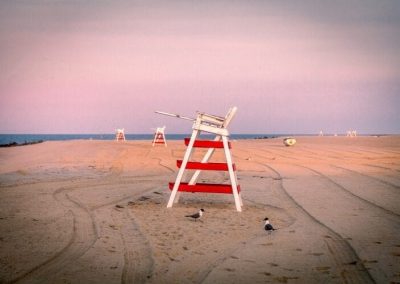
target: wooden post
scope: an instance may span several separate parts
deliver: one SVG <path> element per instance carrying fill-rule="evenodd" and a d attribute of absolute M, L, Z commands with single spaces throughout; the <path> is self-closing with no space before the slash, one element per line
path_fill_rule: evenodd
<path fill-rule="evenodd" d="M 241 212 L 241 206 L 242 202 L 237 189 L 237 181 L 235 173 L 233 169 L 232 159 L 230 151 L 228 145 L 228 141 L 226 136 L 223 136 L 222 139 L 224 147 L 225 156 L 227 161 L 228 169 L 229 174 L 233 193 L 236 207 L 237 211 Z"/>
<path fill-rule="evenodd" d="M 182 164 L 178 172 L 178 174 L 173 188 L 171 194 L 167 207 L 169 208 L 172 207 L 177 192 L 183 176 L 184 171 L 186 167 L 188 161 L 192 153 L 193 146 L 199 132 L 198 130 L 194 130 L 191 137 L 187 150 L 186 150 Z"/>

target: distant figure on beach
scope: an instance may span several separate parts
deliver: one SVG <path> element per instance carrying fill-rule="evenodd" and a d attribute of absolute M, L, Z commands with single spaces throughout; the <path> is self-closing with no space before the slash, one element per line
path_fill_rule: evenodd
<path fill-rule="evenodd" d="M 200 209 L 199 212 L 191 215 L 187 215 L 184 217 L 188 217 L 194 219 L 196 222 L 198 218 L 199 219 L 200 219 L 205 211 L 204 209 Z"/>
<path fill-rule="evenodd" d="M 270 223 L 268 218 L 265 218 L 264 221 L 265 221 L 265 225 L 264 226 L 265 230 L 270 232 L 276 230 Z"/>
<path fill-rule="evenodd" d="M 319 133 L 319 136 L 324 136 L 322 129 Z"/>

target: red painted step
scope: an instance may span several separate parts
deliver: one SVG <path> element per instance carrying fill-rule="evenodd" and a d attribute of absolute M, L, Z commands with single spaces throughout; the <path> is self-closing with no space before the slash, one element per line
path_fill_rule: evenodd
<path fill-rule="evenodd" d="M 186 169 L 201 170 L 207 170 L 224 171 L 228 171 L 228 164 L 226 163 L 210 163 L 192 162 L 188 162 L 186 168 Z M 182 160 L 177 160 L 177 167 L 180 168 L 182 164 Z M 236 167 L 234 163 L 233 166 L 233 170 L 236 171 Z"/>
<path fill-rule="evenodd" d="M 190 185 L 187 183 L 180 183 L 178 190 L 180 192 L 190 192 L 194 193 L 194 192 L 215 193 L 219 193 L 232 194 L 232 186 L 229 184 L 208 184 L 204 183 L 192 185 Z M 173 189 L 174 183 L 172 182 L 168 184 L 171 191 Z M 240 185 L 237 186 L 238 192 L 240 192 Z"/>
<path fill-rule="evenodd" d="M 195 140 L 194 145 L 194 147 L 201 148 L 223 148 L 223 143 L 222 141 L 204 140 Z M 185 138 L 184 141 L 186 146 L 188 146 L 190 139 L 191 138 Z M 228 144 L 229 149 L 231 149 L 231 144 L 229 141 Z"/>

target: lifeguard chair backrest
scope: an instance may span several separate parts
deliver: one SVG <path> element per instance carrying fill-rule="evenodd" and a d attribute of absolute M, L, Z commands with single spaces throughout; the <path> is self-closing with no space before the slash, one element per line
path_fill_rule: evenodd
<path fill-rule="evenodd" d="M 231 108 L 230 108 L 226 116 L 225 117 L 224 124 L 223 122 L 223 127 L 226 128 L 228 126 L 235 115 L 237 111 L 237 107 L 236 106 Z"/>
<path fill-rule="evenodd" d="M 209 114 L 203 113 L 198 112 L 198 119 L 200 119 L 199 123 L 219 128 L 226 128 L 229 124 L 235 114 L 237 110 L 237 107 L 234 107 L 230 108 L 226 116 L 224 117 Z"/>
<path fill-rule="evenodd" d="M 164 134 L 165 132 L 165 130 L 166 126 L 162 126 L 164 127 L 157 127 L 155 132 L 157 133 L 155 134 L 160 133 Z"/>

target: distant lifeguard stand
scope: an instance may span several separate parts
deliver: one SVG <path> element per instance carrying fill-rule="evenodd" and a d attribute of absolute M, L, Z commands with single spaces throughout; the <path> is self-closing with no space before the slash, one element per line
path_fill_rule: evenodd
<path fill-rule="evenodd" d="M 357 131 L 355 130 L 348 130 L 346 134 L 347 137 L 356 137 L 357 135 Z"/>
<path fill-rule="evenodd" d="M 241 212 L 243 204 L 240 194 L 240 187 L 237 182 L 236 167 L 232 161 L 231 150 L 231 142 L 228 142 L 229 133 L 227 127 L 236 113 L 237 107 L 232 107 L 225 117 L 216 116 L 198 112 L 196 119 L 184 117 L 177 115 L 160 112 L 157 113 L 168 115 L 180 118 L 194 121 L 191 138 L 185 138 L 184 142 L 187 147 L 183 160 L 177 160 L 177 166 L 179 169 L 176 179 L 174 183 L 169 183 L 169 187 L 172 191 L 167 206 L 168 208 L 172 207 L 174 203 L 178 202 L 179 198 L 179 193 L 184 192 L 218 193 L 233 194 L 234 199 L 237 211 Z M 202 170 L 225 171 L 229 172 L 230 184 L 200 183 L 196 183 L 199 175 Z M 201 162 L 189 161 L 194 149 L 195 148 L 208 148 L 206 153 Z M 222 163 L 208 162 L 216 149 L 223 149 L 225 154 L 226 162 Z M 216 135 L 213 140 L 196 140 L 202 131 Z M 188 182 L 182 182 L 183 176 L 185 170 L 196 170 Z"/>
<path fill-rule="evenodd" d="M 160 127 L 156 128 L 155 134 L 154 137 L 152 144 L 153 147 L 156 144 L 164 144 L 166 148 L 167 146 L 165 135 L 165 130 L 166 126 L 162 126 L 164 127 Z"/>
<path fill-rule="evenodd" d="M 126 139 L 125 140 L 124 128 L 122 129 L 116 129 L 116 141 L 125 141 Z"/>

